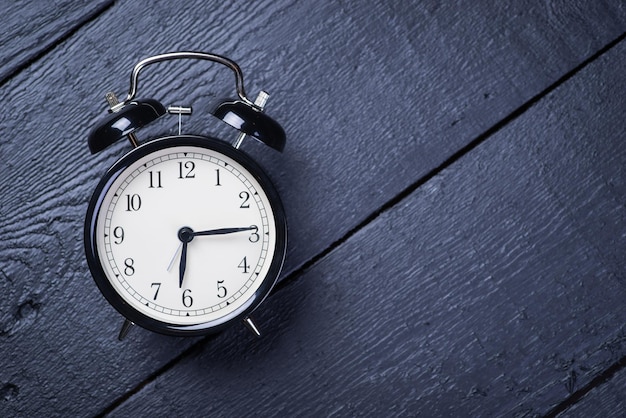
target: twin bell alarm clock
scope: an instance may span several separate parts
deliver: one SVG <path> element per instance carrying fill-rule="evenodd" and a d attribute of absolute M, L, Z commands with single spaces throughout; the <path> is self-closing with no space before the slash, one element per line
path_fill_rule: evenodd
<path fill-rule="evenodd" d="M 287 235 L 286 217 L 278 193 L 267 175 L 253 159 L 239 148 L 245 138 L 251 137 L 278 151 L 282 151 L 286 140 L 283 128 L 263 111 L 268 94 L 262 91 L 254 102 L 246 97 L 241 68 L 233 61 L 223 56 L 200 52 L 175 52 L 150 57 L 139 62 L 132 70 L 129 94 L 120 103 L 112 92 L 105 95 L 111 110 L 89 133 L 88 143 L 91 153 L 98 153 L 120 139 L 128 139 L 133 147 L 107 170 L 94 191 L 87 209 L 84 234 L 85 253 L 90 271 L 99 289 L 110 304 L 126 318 L 118 338 L 123 338 L 133 324 L 158 333 L 185 336 L 209 334 L 241 320 L 255 335 L 261 335 L 250 315 L 268 295 L 276 282 L 285 258 Z M 191 113 L 191 108 L 172 106 L 168 108 L 155 99 L 135 99 L 140 71 L 153 63 L 189 59 L 214 62 L 234 71 L 238 98 L 220 101 L 207 112 L 239 131 L 231 143 L 209 136 L 181 134 L 165 136 L 147 140 L 140 144 L 136 134 L 139 129 L 167 114 L 182 115 Z"/>

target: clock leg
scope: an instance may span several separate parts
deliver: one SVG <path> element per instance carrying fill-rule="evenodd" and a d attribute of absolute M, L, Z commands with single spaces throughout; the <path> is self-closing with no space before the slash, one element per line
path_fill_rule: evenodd
<path fill-rule="evenodd" d="M 127 319 L 126 319 L 123 324 L 121 328 L 118 336 L 118 340 L 121 341 L 125 338 L 130 330 L 134 325 L 135 324 Z"/>
<path fill-rule="evenodd" d="M 260 331 L 256 325 L 250 317 L 247 317 L 243 319 L 244 324 L 256 337 L 260 337 L 261 335 Z"/>

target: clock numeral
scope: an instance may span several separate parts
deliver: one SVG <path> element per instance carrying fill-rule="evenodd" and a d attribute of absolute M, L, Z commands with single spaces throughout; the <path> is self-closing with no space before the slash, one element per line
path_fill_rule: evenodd
<path fill-rule="evenodd" d="M 118 240 L 114 240 L 114 243 L 119 245 L 120 244 L 124 241 L 124 229 L 120 226 L 116 226 L 113 231 L 113 236 Z"/>
<path fill-rule="evenodd" d="M 224 283 L 224 280 L 218 280 L 217 283 L 217 289 L 218 293 L 217 294 L 218 298 L 225 298 L 227 294 L 227 290 L 225 286 L 221 285 Z"/>
<path fill-rule="evenodd" d="M 130 276 L 134 275 L 135 271 L 134 264 L 134 260 L 131 258 L 126 258 L 124 262 L 125 267 L 124 269 L 124 273 L 126 276 Z"/>
<path fill-rule="evenodd" d="M 185 307 L 191 307 L 193 303 L 193 300 L 190 294 L 191 293 L 191 289 L 187 289 L 183 292 L 182 297 L 182 302 Z"/>
<path fill-rule="evenodd" d="M 218 186 L 221 186 L 220 179 L 220 169 L 216 169 L 215 172 L 216 170 L 216 184 L 214 185 Z"/>
<path fill-rule="evenodd" d="M 156 173 L 152 171 L 149 171 L 149 181 L 150 183 L 149 188 L 162 188 L 161 177 L 161 171 L 157 171 Z"/>
<path fill-rule="evenodd" d="M 254 228 L 252 233 L 251 234 L 250 238 L 249 236 L 249 240 L 251 243 L 255 243 L 259 241 L 260 237 L 258 233 L 258 226 L 254 225 L 252 225 L 251 228 Z"/>
<path fill-rule="evenodd" d="M 179 179 L 190 178 L 195 178 L 195 173 L 193 173 L 195 169 L 195 163 L 192 161 L 188 161 L 184 162 L 180 162 L 178 163 L 179 167 Z"/>
<path fill-rule="evenodd" d="M 239 263 L 238 268 L 241 268 L 243 274 L 247 274 L 250 267 L 247 263 L 247 257 L 244 257 L 242 261 Z"/>
<path fill-rule="evenodd" d="M 240 198 L 244 200 L 243 201 L 240 206 L 240 208 L 250 208 L 250 203 L 249 205 L 248 201 L 250 197 L 249 193 L 246 191 L 242 191 L 239 195 Z"/>
<path fill-rule="evenodd" d="M 132 196 L 128 194 L 126 194 L 126 200 L 127 206 L 126 211 L 138 211 L 141 207 L 141 197 L 137 194 L 133 194 Z"/>
<path fill-rule="evenodd" d="M 155 292 L 153 300 L 156 300 L 161 286 L 161 283 L 152 283 L 151 286 L 153 289 L 156 285 L 156 292 Z"/>

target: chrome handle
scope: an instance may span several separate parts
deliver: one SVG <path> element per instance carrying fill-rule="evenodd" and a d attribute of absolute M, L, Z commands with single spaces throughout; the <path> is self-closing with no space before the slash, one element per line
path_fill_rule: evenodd
<path fill-rule="evenodd" d="M 224 65 L 232 70 L 235 74 L 235 81 L 237 94 L 242 101 L 256 109 L 262 110 L 250 100 L 246 97 L 243 81 L 243 74 L 239 66 L 233 61 L 225 57 L 215 54 L 199 52 L 185 51 L 187 52 L 173 52 L 153 56 L 145 59 L 136 64 L 131 74 L 130 81 L 130 88 L 128 94 L 124 100 L 120 103 L 111 108 L 112 112 L 127 104 L 134 99 L 137 91 L 139 74 L 142 69 L 151 64 L 159 62 L 180 59 L 198 59 L 212 61 Z"/>

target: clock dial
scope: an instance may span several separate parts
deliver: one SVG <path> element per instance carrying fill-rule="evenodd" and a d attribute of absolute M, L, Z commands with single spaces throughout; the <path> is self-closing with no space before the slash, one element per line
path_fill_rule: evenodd
<path fill-rule="evenodd" d="M 109 300 L 126 315 L 138 313 L 136 320 L 144 318 L 176 328 L 201 329 L 219 325 L 254 308 L 267 293 L 275 281 L 284 256 L 284 220 L 281 207 L 273 189 L 249 162 L 228 151 L 230 147 L 212 140 L 200 140 L 194 137 L 177 137 L 146 144 L 125 157 L 104 181 L 94 212 L 95 217 L 92 240 L 98 261 L 99 285 Z"/>

